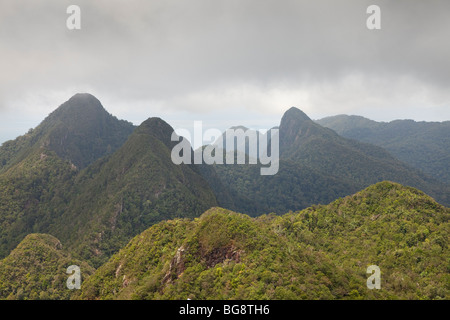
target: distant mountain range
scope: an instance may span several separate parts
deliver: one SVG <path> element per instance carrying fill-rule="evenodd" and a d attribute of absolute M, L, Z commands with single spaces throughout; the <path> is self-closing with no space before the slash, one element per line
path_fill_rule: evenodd
<path fill-rule="evenodd" d="M 137 127 L 108 113 L 98 99 L 89 94 L 76 94 L 47 117 L 38 127 L 0 147 L 0 260 L 0 298 L 73 298 L 51 274 L 60 272 L 67 263 L 82 264 L 91 276 L 78 298 L 138 298 L 202 298 L 208 291 L 216 298 L 287 298 L 302 297 L 357 298 L 366 296 L 359 289 L 362 271 L 337 265 L 350 252 L 362 265 L 407 245 L 399 255 L 406 254 L 404 271 L 417 256 L 435 262 L 430 268 L 440 275 L 442 271 L 437 265 L 447 256 L 448 209 L 442 206 L 450 204 L 450 185 L 403 161 L 382 147 L 344 137 L 312 120 L 298 108 L 291 108 L 282 117 L 279 127 L 280 156 L 278 173 L 272 176 L 261 176 L 260 165 L 241 165 L 173 164 L 170 151 L 178 143 L 170 140 L 174 129 L 161 118 L 150 118 Z M 373 238 L 375 247 L 383 230 L 388 230 L 389 246 L 372 250 L 368 259 L 361 246 L 353 251 L 347 247 L 329 257 L 329 246 L 350 241 L 347 235 Z M 410 281 L 422 283 L 419 291 L 403 295 L 396 287 L 381 297 L 441 297 L 447 294 L 426 288 L 431 278 L 418 279 L 414 270 Z M 27 276 L 26 269 L 49 268 L 39 279 Z M 304 296 L 288 285 L 290 276 L 295 278 L 294 285 L 312 291 Z M 242 214 L 257 216 L 273 212 L 280 215 L 303 209 L 302 213 L 284 215 L 280 218 L 270 215 L 254 219 Z M 203 293 L 187 289 L 190 280 L 206 288 Z M 264 262 L 253 276 L 247 267 L 258 260 Z M 297 266 L 301 261 L 318 262 L 318 267 Z M 217 274 L 225 275 L 214 288 L 210 287 Z M 292 268 L 272 264 L 283 258 Z M 115 288 L 114 293 L 98 286 L 100 282 Z M 271 253 L 264 251 L 264 244 L 270 244 Z M 329 221 L 348 224 L 340 228 Z M 314 247 L 314 253 L 309 253 L 306 243 Z M 417 250 L 433 250 L 420 255 Z M 242 280 L 232 280 L 244 273 Z M 283 275 L 278 281 L 273 274 Z M 346 279 L 345 272 L 354 272 Z M 425 195 L 410 186 L 425 191 Z M 404 229 L 394 229 L 405 223 Z M 187 277 L 178 281 L 183 273 Z M 439 255 L 437 245 L 443 250 Z"/>
<path fill-rule="evenodd" d="M 316 123 L 300 110 L 293 107 L 286 112 L 282 118 L 279 127 L 280 159 L 279 172 L 273 176 L 260 176 L 258 166 L 240 165 L 215 165 L 215 170 L 222 183 L 233 193 L 239 195 L 232 209 L 252 215 L 271 212 L 282 213 L 292 210 L 301 209 L 316 203 L 328 203 L 337 198 L 351 194 L 372 184 L 385 180 L 393 181 L 421 189 L 436 198 L 440 202 L 448 206 L 450 199 L 450 186 L 397 159 L 384 149 L 377 146 L 342 137 L 335 132 Z M 219 196 L 218 202 L 223 205 Z"/>
<path fill-rule="evenodd" d="M 358 116 L 340 115 L 321 119 L 316 121 L 320 125 L 334 130 L 341 136 L 376 145 L 385 149 L 400 160 L 447 184 L 450 184 L 450 121 L 438 122 L 418 122 L 411 120 L 397 120 L 389 122 L 377 122 Z"/>

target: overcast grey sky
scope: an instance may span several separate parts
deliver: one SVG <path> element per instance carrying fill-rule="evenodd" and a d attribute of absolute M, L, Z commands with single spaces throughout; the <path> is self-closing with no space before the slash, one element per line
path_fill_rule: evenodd
<path fill-rule="evenodd" d="M 255 128 L 269 128 L 278 124 L 283 112 L 292 106 L 298 107 L 314 119 L 343 113 L 361 115 L 380 121 L 408 118 L 418 120 L 441 121 L 450 119 L 450 0 L 340 0 L 108 0 L 82 1 L 78 0 L 0 0 L 0 143 L 24 133 L 77 92 L 93 93 L 110 113 L 137 124 L 152 116 L 160 116 L 176 128 L 192 126 L 194 120 L 203 120 L 206 126 L 224 129 L 234 124 Z M 366 28 L 367 8 L 371 3 L 381 7 L 381 30 L 370 30 Z M 67 6 L 75 4 L 81 7 L 81 30 L 67 30 Z"/>

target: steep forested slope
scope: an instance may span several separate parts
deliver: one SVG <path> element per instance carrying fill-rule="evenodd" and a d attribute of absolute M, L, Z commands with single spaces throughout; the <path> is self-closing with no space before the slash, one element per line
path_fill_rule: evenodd
<path fill-rule="evenodd" d="M 314 206 L 299 212 L 286 214 L 282 216 L 266 215 L 254 218 L 219 208 L 213 208 L 195 220 L 180 219 L 162 222 L 150 228 L 136 237 L 124 248 L 91 276 L 85 284 L 78 298 L 85 299 L 333 299 L 444 299 L 449 297 L 449 257 L 448 243 L 450 210 L 440 205 L 419 190 L 390 182 L 382 182 L 353 195 L 338 200 L 328 205 Z M 381 270 L 381 290 L 369 290 L 366 285 L 367 277 L 366 270 L 369 265 L 378 265 Z"/>

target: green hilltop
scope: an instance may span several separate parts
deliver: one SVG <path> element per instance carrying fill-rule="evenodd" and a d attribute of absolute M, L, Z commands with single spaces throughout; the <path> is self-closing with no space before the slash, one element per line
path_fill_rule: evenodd
<path fill-rule="evenodd" d="M 72 265 L 78 265 L 83 271 L 82 277 L 88 277 L 95 271 L 88 264 L 72 257 L 63 247 L 60 241 L 54 237 L 46 234 L 29 234 L 25 238 L 7 257 L 0 261 L 0 299 L 29 300 L 68 299 L 76 292 L 68 289 L 66 285 L 68 275 L 66 272 L 68 267 Z"/>
<path fill-rule="evenodd" d="M 7 168 L 23 160 L 33 152 L 40 150 L 50 150 L 54 152 L 61 158 L 69 161 L 78 168 L 84 168 L 98 159 L 117 150 L 127 139 L 135 127 L 130 123 L 110 115 L 103 107 L 98 99 L 88 93 L 78 93 L 65 102 L 47 117 L 39 126 L 14 140 L 5 142 L 0 149 L 0 170 Z"/>

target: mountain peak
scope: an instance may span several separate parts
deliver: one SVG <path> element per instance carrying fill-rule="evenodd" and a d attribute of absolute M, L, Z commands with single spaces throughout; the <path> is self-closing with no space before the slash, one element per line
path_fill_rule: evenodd
<path fill-rule="evenodd" d="M 314 133 L 318 131 L 314 123 L 304 112 L 299 109 L 295 107 L 291 107 L 290 109 L 285 112 L 281 120 L 279 128 L 280 136 L 281 140 L 280 143 L 280 147 L 282 151 L 290 148 L 290 146 L 302 136 L 303 138 Z"/>
<path fill-rule="evenodd" d="M 173 142 L 171 141 L 171 137 L 174 130 L 167 122 L 158 117 L 151 117 L 143 122 L 136 130 L 136 134 L 144 134 L 151 135 L 155 137 L 162 142 L 169 148 L 173 148 Z"/>
<path fill-rule="evenodd" d="M 138 128 L 137 132 L 141 132 L 143 133 L 145 132 L 153 134 L 157 133 L 161 133 L 165 135 L 171 135 L 174 130 L 167 122 L 162 119 L 158 117 L 151 117 L 144 121 Z"/>
<path fill-rule="evenodd" d="M 100 101 L 93 95 L 89 93 L 77 93 L 73 95 L 68 101 L 87 101 L 100 103 Z"/>
<path fill-rule="evenodd" d="M 57 109 L 52 113 L 52 117 L 57 117 L 61 120 L 67 120 L 72 122 L 78 120 L 82 120 L 86 118 L 92 119 L 108 115 L 108 113 L 104 108 L 99 100 L 94 96 L 88 93 L 77 93 L 64 103 Z"/>
<path fill-rule="evenodd" d="M 300 123 L 306 121 L 311 121 L 311 120 L 304 112 L 299 109 L 295 107 L 291 107 L 291 108 L 287 110 L 284 114 L 282 118 L 281 123 L 288 121 L 295 121 L 298 123 Z"/>

